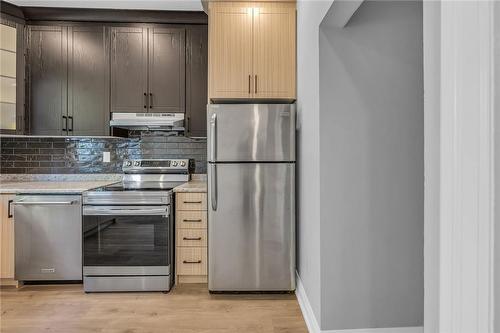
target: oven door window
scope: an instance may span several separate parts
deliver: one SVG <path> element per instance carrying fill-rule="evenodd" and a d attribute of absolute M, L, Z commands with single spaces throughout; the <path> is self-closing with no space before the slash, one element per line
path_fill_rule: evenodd
<path fill-rule="evenodd" d="M 84 266 L 165 266 L 170 265 L 169 233 L 170 235 L 169 217 L 163 216 L 112 216 L 93 215 L 84 217 L 83 234 Z"/>

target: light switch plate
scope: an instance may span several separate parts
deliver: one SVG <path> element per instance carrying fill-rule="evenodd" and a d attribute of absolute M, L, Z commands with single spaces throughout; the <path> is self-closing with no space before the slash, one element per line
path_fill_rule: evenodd
<path fill-rule="evenodd" d="M 103 152 L 103 162 L 105 163 L 109 163 L 110 161 L 110 152 Z"/>

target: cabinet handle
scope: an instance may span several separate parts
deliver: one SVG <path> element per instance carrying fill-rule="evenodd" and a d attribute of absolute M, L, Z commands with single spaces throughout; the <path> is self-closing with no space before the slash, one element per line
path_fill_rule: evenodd
<path fill-rule="evenodd" d="M 148 93 L 144 92 L 144 109 L 147 109 L 147 104 L 148 100 L 147 98 L 147 94 Z"/>
<path fill-rule="evenodd" d="M 249 75 L 248 78 L 248 94 L 251 94 L 251 75 Z"/>
<path fill-rule="evenodd" d="M 183 219 L 183 222 L 202 222 L 202 219 Z"/>
<path fill-rule="evenodd" d="M 8 218 L 12 218 L 13 217 L 11 209 L 11 205 L 13 201 L 14 200 L 9 200 L 8 203 Z"/>
<path fill-rule="evenodd" d="M 149 93 L 149 108 L 152 109 L 153 107 L 153 94 L 151 93 Z"/>
<path fill-rule="evenodd" d="M 200 204 L 203 202 L 201 201 L 183 201 L 183 203 L 188 204 Z"/>
<path fill-rule="evenodd" d="M 65 124 L 62 130 L 62 131 L 66 131 L 67 133 L 68 129 L 68 121 L 67 116 L 62 116 L 63 120 L 64 120 L 64 124 Z"/>
<path fill-rule="evenodd" d="M 188 237 L 183 237 L 183 240 L 198 241 L 202 239 L 202 237 L 196 237 L 192 238 Z"/>
<path fill-rule="evenodd" d="M 190 133 L 190 118 L 189 115 L 186 119 L 187 132 Z"/>
<path fill-rule="evenodd" d="M 68 116 L 68 119 L 71 120 L 71 127 L 69 128 L 68 129 L 69 132 L 73 132 L 73 118 L 72 116 Z"/>
<path fill-rule="evenodd" d="M 203 261 L 200 260 L 196 261 L 188 261 L 184 260 L 183 263 L 186 264 L 199 264 Z"/>
<path fill-rule="evenodd" d="M 259 93 L 258 92 L 257 85 L 258 87 L 258 79 L 256 74 L 255 76 L 255 94 Z"/>

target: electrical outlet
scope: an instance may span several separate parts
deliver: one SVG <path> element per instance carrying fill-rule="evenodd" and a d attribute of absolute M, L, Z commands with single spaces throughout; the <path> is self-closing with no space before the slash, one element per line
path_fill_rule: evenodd
<path fill-rule="evenodd" d="M 110 161 L 110 152 L 103 152 L 103 162 L 105 163 L 109 163 Z"/>

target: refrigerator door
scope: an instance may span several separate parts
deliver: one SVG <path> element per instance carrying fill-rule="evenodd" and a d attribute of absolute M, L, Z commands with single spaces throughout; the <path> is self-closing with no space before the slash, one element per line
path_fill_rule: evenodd
<path fill-rule="evenodd" d="M 208 162 L 269 161 L 295 161 L 295 104 L 209 104 L 208 109 L 207 121 L 208 139 Z"/>
<path fill-rule="evenodd" d="M 209 281 L 209 291 L 289 291 L 295 289 L 295 208 L 294 204 L 295 186 L 295 165 L 291 163 L 254 163 L 232 164 L 209 164 L 209 167 Z"/>

